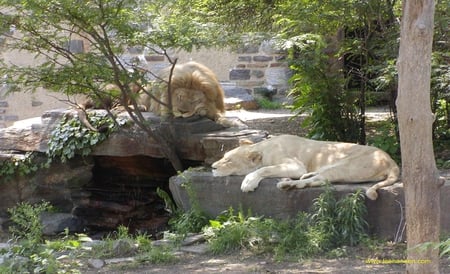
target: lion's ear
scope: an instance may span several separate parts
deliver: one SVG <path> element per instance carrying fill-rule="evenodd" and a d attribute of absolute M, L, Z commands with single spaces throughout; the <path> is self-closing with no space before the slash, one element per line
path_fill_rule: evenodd
<path fill-rule="evenodd" d="M 249 145 L 254 144 L 254 142 L 248 139 L 242 139 L 240 140 L 239 141 L 239 145 L 241 146 L 245 145 Z"/>
<path fill-rule="evenodd" d="M 254 151 L 250 152 L 249 151 L 247 158 L 248 156 L 248 159 L 252 161 L 254 163 L 258 163 L 262 161 L 262 154 L 258 152 Z"/>

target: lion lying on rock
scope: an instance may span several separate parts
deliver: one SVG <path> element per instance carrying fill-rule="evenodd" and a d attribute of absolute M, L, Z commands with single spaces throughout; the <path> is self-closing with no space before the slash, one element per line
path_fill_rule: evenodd
<path fill-rule="evenodd" d="M 225 110 L 224 96 L 224 92 L 214 73 L 207 67 L 199 63 L 191 61 L 183 64 L 176 64 L 172 72 L 170 87 L 171 100 L 173 113 L 174 117 L 181 117 L 186 118 L 195 115 L 204 116 L 216 120 L 221 117 Z M 152 94 L 161 102 L 165 104 L 164 105 L 155 100 L 151 99 L 150 106 L 150 111 L 158 115 L 167 115 L 170 111 L 167 107 L 169 101 L 168 84 L 171 71 L 171 67 L 163 70 L 159 75 L 160 81 L 154 84 L 152 90 Z"/>
<path fill-rule="evenodd" d="M 130 96 L 134 97 L 137 108 L 141 111 L 149 111 L 160 116 L 166 116 L 170 114 L 169 103 L 169 95 L 168 86 L 170 77 L 170 102 L 172 106 L 172 113 L 174 117 L 187 118 L 196 115 L 209 118 L 216 121 L 225 126 L 230 126 L 234 124 L 221 116 L 225 111 L 224 92 L 214 73 L 207 67 L 199 63 L 191 61 L 183 64 L 176 64 L 173 68 L 170 66 L 160 72 L 156 80 L 147 85 L 140 85 L 132 82 L 129 87 L 131 92 Z M 115 110 L 124 111 L 123 106 L 120 106 L 118 98 L 114 101 L 114 95 L 119 98 L 121 92 L 118 86 L 113 84 L 103 86 L 104 98 L 93 100 L 95 99 L 89 98 L 83 103 L 78 106 L 78 116 L 83 124 L 88 128 L 94 131 L 99 131 L 90 124 L 86 114 L 86 109 L 93 108 L 105 108 L 110 109 L 115 107 Z M 126 102 L 130 108 L 135 108 L 132 104 L 131 98 Z"/>
<path fill-rule="evenodd" d="M 348 183 L 377 182 L 366 191 L 366 196 L 373 201 L 378 197 L 376 190 L 393 184 L 398 180 L 400 171 L 398 166 L 388 154 L 378 148 L 348 143 L 320 141 L 311 140 L 292 135 L 280 135 L 254 144 L 249 141 L 243 143 L 238 147 L 228 152 L 219 160 L 212 164 L 214 176 L 246 175 L 241 185 L 241 191 L 246 192 L 255 190 L 263 178 L 272 177 L 292 178 L 297 180 L 282 180 L 276 185 L 280 189 L 300 188 L 321 186 L 327 183 Z"/>

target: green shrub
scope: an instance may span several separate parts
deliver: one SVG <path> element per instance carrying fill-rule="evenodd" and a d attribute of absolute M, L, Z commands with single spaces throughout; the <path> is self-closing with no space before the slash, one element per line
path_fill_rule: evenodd
<path fill-rule="evenodd" d="M 34 205 L 27 203 L 22 203 L 15 207 L 8 210 L 11 215 L 11 219 L 13 223 L 10 229 L 15 240 L 14 244 L 10 247 L 3 263 L 0 267 L 0 273 L 74 273 L 79 266 L 77 260 L 65 260 L 68 256 L 56 256 L 57 252 L 69 250 L 78 250 L 81 246 L 81 242 L 85 236 L 79 235 L 78 240 L 68 236 L 68 230 L 63 240 L 52 241 L 44 240 L 42 232 L 42 226 L 40 222 L 40 214 L 53 208 L 48 202 L 42 202 Z"/>
<path fill-rule="evenodd" d="M 335 200 L 330 186 L 327 186 L 324 192 L 314 201 L 313 208 L 313 213 L 311 217 L 313 229 L 318 231 L 322 239 L 318 242 L 320 247 L 327 249 L 344 245 L 348 245 L 353 246 L 359 243 L 360 240 L 366 236 L 367 223 L 365 219 L 367 213 L 367 209 L 364 202 L 365 197 L 361 190 L 359 190 L 337 201 Z"/>
<path fill-rule="evenodd" d="M 191 184 L 190 179 L 185 173 L 181 173 L 177 176 L 183 176 L 184 183 L 181 185 L 186 189 L 191 205 L 190 209 L 185 212 L 181 210 L 176 208 L 171 199 L 169 195 L 159 188 L 157 192 L 160 197 L 164 199 L 166 205 L 172 213 L 172 216 L 169 221 L 169 224 L 172 230 L 183 238 L 189 233 L 197 233 L 201 231 L 204 226 L 208 224 L 208 217 L 201 209 Z"/>
<path fill-rule="evenodd" d="M 37 245 L 43 243 L 42 225 L 40 219 L 40 215 L 44 212 L 53 209 L 49 202 L 44 201 L 33 205 L 27 202 L 20 203 L 19 205 L 13 208 L 7 210 L 11 214 L 10 218 L 13 223 L 14 224 L 10 227 L 10 231 L 15 238 L 22 241 L 26 241 L 32 247 Z"/>
<path fill-rule="evenodd" d="M 396 134 L 396 130 L 395 125 L 392 121 L 380 121 L 372 124 L 376 129 L 373 133 L 368 136 L 367 141 L 368 144 L 379 148 L 388 153 L 397 163 L 401 162 L 400 148 L 400 144 Z"/>
<path fill-rule="evenodd" d="M 279 102 L 273 101 L 270 100 L 270 99 L 263 97 L 256 97 L 256 101 L 259 106 L 263 109 L 279 109 L 283 108 L 283 104 Z"/>
<path fill-rule="evenodd" d="M 249 214 L 245 215 L 241 210 L 235 214 L 233 209 L 230 209 L 210 222 L 209 226 L 204 228 L 204 232 L 210 245 L 210 249 L 213 254 L 229 253 L 236 250 L 246 249 L 255 253 L 272 252 L 277 260 L 285 260 L 311 257 L 316 254 L 330 252 L 337 254 L 344 254 L 345 249 L 335 249 L 347 245 L 354 246 L 366 237 L 367 224 L 365 220 L 366 215 L 365 198 L 361 190 L 347 196 L 339 200 L 335 200 L 331 187 L 327 186 L 325 190 L 314 202 L 311 213 L 299 213 L 295 218 L 288 220 L 277 220 L 260 217 L 253 217 Z"/>
<path fill-rule="evenodd" d="M 237 215 L 234 215 L 234 211 L 231 207 L 229 210 L 220 215 L 214 220 L 210 220 L 209 227 L 205 229 L 205 232 L 210 241 L 210 249 L 213 254 L 229 253 L 236 250 L 246 247 L 253 235 L 252 231 L 256 222 L 259 221 L 259 218 L 251 218 L 245 217 L 241 210 Z"/>

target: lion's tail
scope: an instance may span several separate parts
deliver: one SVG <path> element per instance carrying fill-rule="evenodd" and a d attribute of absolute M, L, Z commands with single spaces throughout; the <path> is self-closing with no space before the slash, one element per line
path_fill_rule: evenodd
<path fill-rule="evenodd" d="M 99 130 L 93 126 L 92 125 L 89 121 L 87 117 L 86 111 L 85 109 L 80 107 L 77 111 L 78 117 L 82 125 L 84 125 L 84 126 L 92 131 L 98 132 Z"/>
<path fill-rule="evenodd" d="M 366 194 L 367 197 L 372 200 L 376 200 L 378 197 L 377 190 L 384 187 L 389 186 L 393 184 L 399 179 L 400 175 L 400 170 L 398 166 L 394 165 L 389 171 L 385 180 L 379 182 L 367 189 Z"/>

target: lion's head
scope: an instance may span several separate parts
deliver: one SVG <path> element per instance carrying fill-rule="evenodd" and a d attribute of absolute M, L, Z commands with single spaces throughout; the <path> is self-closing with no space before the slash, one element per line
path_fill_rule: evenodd
<path fill-rule="evenodd" d="M 224 156 L 219 160 L 212 164 L 213 171 L 213 175 L 216 176 L 241 175 L 246 175 L 249 173 L 254 171 L 262 166 L 262 155 L 260 152 L 253 150 L 253 146 L 252 146 L 250 141 L 241 141 L 240 146 L 230 151 L 226 152 Z"/>
<path fill-rule="evenodd" d="M 184 113 L 195 112 L 196 106 L 201 105 L 206 103 L 207 99 L 203 92 L 199 90 L 196 90 L 184 88 L 179 88 L 173 91 L 172 98 L 172 102 L 174 110 L 181 112 L 179 113 Z M 202 114 L 205 115 L 206 113 Z"/>

